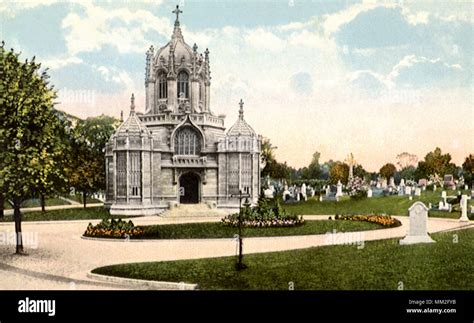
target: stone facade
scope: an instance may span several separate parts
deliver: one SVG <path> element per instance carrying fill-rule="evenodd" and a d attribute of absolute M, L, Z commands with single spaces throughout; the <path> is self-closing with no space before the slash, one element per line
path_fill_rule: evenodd
<path fill-rule="evenodd" d="M 131 100 L 130 115 L 119 127 L 106 146 L 106 177 L 107 183 L 106 204 L 114 215 L 133 215 L 156 214 L 162 210 L 181 203 L 206 203 L 212 207 L 238 207 L 239 202 L 237 198 L 230 196 L 238 194 L 240 190 L 249 192 L 252 202 L 256 202 L 260 189 L 260 161 L 261 139 L 244 119 L 243 104 L 241 99 L 238 119 L 226 134 L 224 124 L 224 116 L 217 116 L 210 110 L 210 75 L 209 50 L 199 55 L 196 44 L 192 48 L 184 42 L 178 18 L 178 8 L 172 39 L 163 47 L 156 51 L 151 46 L 146 55 L 146 68 L 145 77 L 146 99 L 145 113 L 136 113 L 133 94 Z"/>

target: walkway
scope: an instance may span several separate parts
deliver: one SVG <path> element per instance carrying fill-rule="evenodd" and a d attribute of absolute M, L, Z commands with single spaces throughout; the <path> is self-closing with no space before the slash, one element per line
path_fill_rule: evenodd
<path fill-rule="evenodd" d="M 67 209 L 82 208 L 84 204 L 75 202 L 77 204 L 67 205 L 63 205 L 47 206 L 45 207 L 46 211 L 55 210 Z M 21 208 L 21 212 L 24 213 L 26 212 L 41 211 L 41 207 L 30 207 L 28 208 Z M 103 206 L 103 203 L 89 203 L 85 206 L 88 208 L 93 207 L 98 207 Z M 4 212 L 5 215 L 13 215 L 13 209 L 5 209 Z"/>
<path fill-rule="evenodd" d="M 236 242 L 232 239 L 201 239 L 179 240 L 132 241 L 119 240 L 103 241 L 82 239 L 81 235 L 89 222 L 96 223 L 100 221 L 78 220 L 80 221 L 44 222 L 23 222 L 23 231 L 31 237 L 37 237 L 38 248 L 34 249 L 26 245 L 27 256 L 14 256 L 14 245 L 0 245 L 0 289 L 98 289 L 114 288 L 114 286 L 93 282 L 86 278 L 86 273 L 97 267 L 114 264 L 137 262 L 173 260 L 228 256 L 236 255 Z M 244 238 L 244 250 L 245 254 L 288 250 L 328 245 L 326 234 L 315 235 L 261 238 Z M 364 241 L 403 237 L 407 232 L 408 217 L 396 217 L 403 223 L 401 227 L 360 232 Z M 220 217 L 182 218 L 166 218 L 154 216 L 133 219 L 135 225 L 219 221 Z M 428 227 L 430 233 L 459 228 L 467 225 L 453 219 L 429 218 Z M 13 231 L 14 227 L 12 223 L 0 223 L 0 234 Z M 309 220 L 325 220 L 328 216 L 305 216 Z M 474 226 L 473 220 L 466 226 Z"/>

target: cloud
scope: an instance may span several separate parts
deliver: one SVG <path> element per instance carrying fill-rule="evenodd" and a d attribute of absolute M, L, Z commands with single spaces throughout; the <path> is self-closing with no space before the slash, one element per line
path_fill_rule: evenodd
<path fill-rule="evenodd" d="M 170 20 L 167 18 L 159 18 L 155 16 L 149 11 L 140 9 L 136 10 L 131 10 L 127 8 L 105 8 L 94 4 L 90 2 L 85 2 L 81 4 L 83 11 L 83 15 L 72 11 L 63 19 L 62 26 L 65 30 L 65 38 L 68 51 L 72 56 L 82 52 L 87 52 L 100 50 L 103 46 L 108 45 L 116 47 L 120 53 L 141 52 L 145 49 L 150 42 L 142 36 L 151 30 L 162 37 L 168 37 L 171 33 L 172 29 Z"/>
<path fill-rule="evenodd" d="M 62 57 L 56 57 L 44 59 L 42 61 L 42 66 L 47 67 L 52 70 L 59 69 L 60 69 L 69 65 L 74 64 L 82 64 L 83 60 L 79 58 L 74 56 L 70 57 L 66 57 L 64 56 Z"/>

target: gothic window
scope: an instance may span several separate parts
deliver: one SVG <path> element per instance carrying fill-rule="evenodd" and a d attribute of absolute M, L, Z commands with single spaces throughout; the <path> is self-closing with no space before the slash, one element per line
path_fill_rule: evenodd
<path fill-rule="evenodd" d="M 228 180 L 228 184 L 229 194 L 238 194 L 239 192 L 239 155 L 237 154 L 230 154 L 229 157 Z"/>
<path fill-rule="evenodd" d="M 175 139 L 175 154 L 180 155 L 199 155 L 201 148 L 201 143 L 200 136 L 197 131 L 189 127 L 185 127 L 177 131 Z"/>
<path fill-rule="evenodd" d="M 106 162 L 107 170 L 106 168 L 107 174 L 107 198 L 109 199 L 113 199 L 114 195 L 114 180 L 113 175 L 114 177 L 114 171 L 113 158 L 111 157 L 107 157 L 107 164 Z"/>
<path fill-rule="evenodd" d="M 127 159 L 126 152 L 117 152 L 116 158 L 117 162 L 117 178 L 116 182 L 117 196 L 124 197 L 126 196 L 127 178 Z"/>
<path fill-rule="evenodd" d="M 130 152 L 130 196 L 140 196 L 141 194 L 141 156 L 140 152 L 132 151 L 134 152 Z"/>
<path fill-rule="evenodd" d="M 183 97 L 185 98 L 189 98 L 189 76 L 187 72 L 183 71 L 182 71 L 178 74 L 177 91 L 178 98 L 181 98 L 181 93 L 183 93 Z"/>
<path fill-rule="evenodd" d="M 160 72 L 158 78 L 158 98 L 161 99 L 167 98 L 167 80 L 166 75 L 164 72 Z"/>
<path fill-rule="evenodd" d="M 251 183 L 252 178 L 251 169 L 252 171 L 251 162 L 251 155 L 247 154 L 247 155 L 242 154 L 244 155 L 241 155 L 241 184 L 243 189 L 247 187 L 250 190 L 252 186 Z"/>

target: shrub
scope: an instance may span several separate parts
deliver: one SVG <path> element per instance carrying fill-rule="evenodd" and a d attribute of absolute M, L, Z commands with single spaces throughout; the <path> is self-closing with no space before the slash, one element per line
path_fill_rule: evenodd
<path fill-rule="evenodd" d="M 131 237 L 142 235 L 145 231 L 140 227 L 136 227 L 131 220 L 127 222 L 121 219 L 116 220 L 112 219 L 103 219 L 100 223 L 94 226 L 90 222 L 83 236 L 90 237 L 123 238 L 133 238 Z"/>
<path fill-rule="evenodd" d="M 304 220 L 302 216 L 293 215 L 289 214 L 282 208 L 278 199 L 273 202 L 261 195 L 256 206 L 254 208 L 247 205 L 242 209 L 242 227 L 289 227 L 303 224 Z M 239 223 L 239 213 L 235 213 L 227 216 L 222 219 L 223 225 L 237 227 Z"/>
<path fill-rule="evenodd" d="M 350 180 L 349 181 L 347 187 L 348 195 L 349 195 L 351 199 L 361 199 L 367 197 L 367 192 L 364 186 L 363 180 L 359 177 L 355 177 Z"/>

